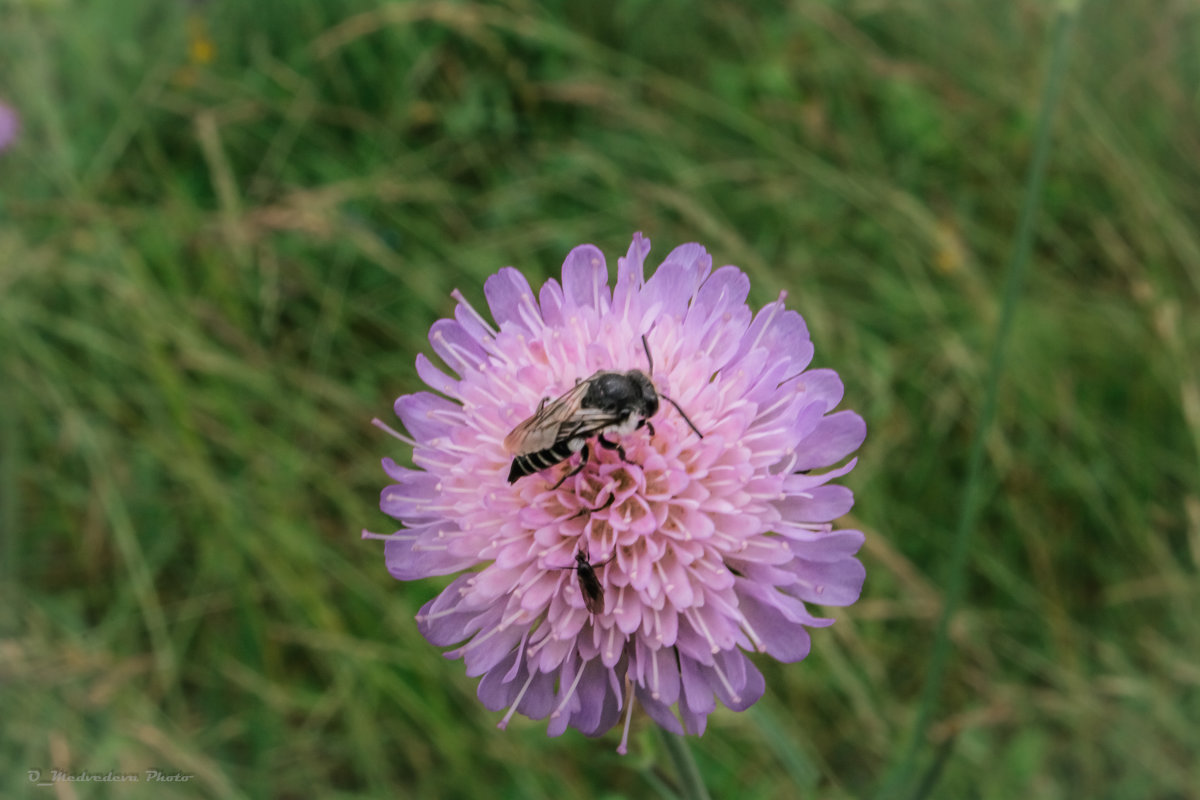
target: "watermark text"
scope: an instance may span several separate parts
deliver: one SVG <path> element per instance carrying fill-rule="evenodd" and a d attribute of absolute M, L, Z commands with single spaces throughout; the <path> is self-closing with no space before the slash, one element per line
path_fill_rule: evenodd
<path fill-rule="evenodd" d="M 184 783 L 193 779 L 195 775 L 177 771 L 173 772 L 156 769 L 147 769 L 140 772 L 129 773 L 112 770 L 105 772 L 80 771 L 76 772 L 52 768 L 47 770 L 33 769 L 27 770 L 27 776 L 30 783 L 40 786 L 51 786 L 56 783 L 92 782 L 101 783 Z"/>

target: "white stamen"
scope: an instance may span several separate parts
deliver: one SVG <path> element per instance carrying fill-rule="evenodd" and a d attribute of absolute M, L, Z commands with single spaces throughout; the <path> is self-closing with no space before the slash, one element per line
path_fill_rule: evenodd
<path fill-rule="evenodd" d="M 720 649 L 703 619 L 703 614 L 695 608 L 689 608 L 684 614 L 699 630 L 702 634 L 704 639 L 709 643 L 712 654 L 718 653 Z"/>
<path fill-rule="evenodd" d="M 433 335 L 434 339 L 440 344 L 444 345 L 445 349 L 454 357 L 465 370 L 455 368 L 460 375 L 476 370 L 479 363 L 470 359 L 465 354 L 465 350 L 456 344 L 449 341 L 439 329 Z"/>
<path fill-rule="evenodd" d="M 418 615 L 417 619 L 420 621 L 429 621 L 439 619 L 459 612 L 458 605 L 450 608 L 435 612 Z"/>
<path fill-rule="evenodd" d="M 520 621 L 525 615 L 525 611 L 519 608 L 516 612 L 504 619 L 497 625 L 497 630 L 502 631 L 510 627 L 514 623 Z"/>
<path fill-rule="evenodd" d="M 736 617 L 740 625 L 750 639 L 758 652 L 766 652 L 766 647 L 759 636 L 744 615 L 735 609 Z"/>
<path fill-rule="evenodd" d="M 792 449 L 784 452 L 784 456 L 788 457 L 787 466 L 782 468 L 774 469 L 772 474 L 785 475 L 792 473 L 794 466 L 798 461 L 798 452 Z"/>
<path fill-rule="evenodd" d="M 812 522 L 792 521 L 783 519 L 776 522 L 775 525 L 779 527 L 789 527 L 798 528 L 811 531 L 828 533 L 833 531 L 833 524 L 830 522 Z"/>
<path fill-rule="evenodd" d="M 615 643 L 615 638 L 617 630 L 615 626 L 609 629 L 609 635 L 605 655 L 605 659 L 612 660 L 614 656 L 614 652 L 613 648 Z"/>
<path fill-rule="evenodd" d="M 659 576 L 666 593 L 670 593 L 675 588 L 673 583 L 670 583 L 663 567 L 662 566 L 661 561 L 657 561 L 654 566 Z"/>
<path fill-rule="evenodd" d="M 418 443 L 410 438 L 398 432 L 377 418 L 372 419 L 371 424 L 383 430 L 395 438 L 413 447 L 417 447 Z"/>
<path fill-rule="evenodd" d="M 760 430 L 752 429 L 756 432 L 744 434 L 738 438 L 739 444 L 751 441 L 755 441 L 761 439 L 777 439 L 781 436 L 779 430 L 772 428 L 765 428 Z"/>
<path fill-rule="evenodd" d="M 713 533 L 709 539 L 715 542 L 721 542 L 727 544 L 726 550 L 730 552 L 740 552 L 745 546 L 745 542 L 729 534 L 725 533 L 718 528 Z"/>
<path fill-rule="evenodd" d="M 556 707 L 551 716 L 554 718 L 558 717 L 573 697 L 577 687 L 582 678 L 585 666 L 581 663 L 572 683 L 558 707 Z"/>
<path fill-rule="evenodd" d="M 552 639 L 553 638 L 548 635 L 529 646 L 526 652 L 527 658 L 531 659 L 539 653 L 545 646 L 549 644 Z"/>
<path fill-rule="evenodd" d="M 617 749 L 618 754 L 623 755 L 627 754 L 627 745 L 633 708 L 635 700 L 635 696 L 632 685 L 631 679 L 626 674 L 626 699 L 627 703 L 626 712 L 626 717 L 621 740 Z"/>
<path fill-rule="evenodd" d="M 780 549 L 788 549 L 786 541 L 781 539 L 764 537 L 759 536 L 746 541 L 743 551 L 753 548 L 762 549 L 769 553 L 773 553 Z"/>
<path fill-rule="evenodd" d="M 779 310 L 785 308 L 786 291 L 781 290 L 777 301 L 769 306 L 771 310 L 767 318 L 759 331 L 753 344 L 750 349 L 755 349 Z"/>
<path fill-rule="evenodd" d="M 514 715 L 519 704 L 535 676 L 536 672 L 531 669 L 529 677 L 525 683 L 506 714 L 496 726 L 502 730 L 506 728 L 513 715 Z"/>
<path fill-rule="evenodd" d="M 544 327 L 544 322 L 532 296 L 529 294 L 522 293 L 519 308 L 519 313 L 521 317 L 526 323 L 528 328 L 532 331 L 536 331 Z"/>
<path fill-rule="evenodd" d="M 461 409 L 433 408 L 426 412 L 426 419 L 445 421 L 457 425 L 466 424 L 466 417 Z"/>
<path fill-rule="evenodd" d="M 476 636 L 460 648 L 460 652 L 464 654 L 469 651 L 476 648 L 487 641 L 498 633 L 500 633 L 506 625 L 502 623 L 499 625 L 494 626 L 484 634 Z"/>
<path fill-rule="evenodd" d="M 415 541 L 418 537 L 417 535 L 403 534 L 399 531 L 391 534 L 381 534 L 372 532 L 366 529 L 362 529 L 362 539 L 372 539 L 388 541 L 388 540 L 405 541 Z"/>
<path fill-rule="evenodd" d="M 490 333 L 493 339 L 499 334 L 491 325 L 466 299 L 457 288 L 451 291 L 452 298 L 454 299 L 470 313 L 480 324 L 484 328 Z"/>
<path fill-rule="evenodd" d="M 736 703 L 741 701 L 740 695 L 734 690 L 727 677 L 715 660 L 711 667 L 718 676 L 722 684 L 724 685 L 730 696 L 732 701 Z"/>
<path fill-rule="evenodd" d="M 790 394 L 784 393 L 768 406 L 764 408 L 759 409 L 751 425 L 758 421 L 766 418 L 783 406 L 793 401 L 794 397 Z"/>

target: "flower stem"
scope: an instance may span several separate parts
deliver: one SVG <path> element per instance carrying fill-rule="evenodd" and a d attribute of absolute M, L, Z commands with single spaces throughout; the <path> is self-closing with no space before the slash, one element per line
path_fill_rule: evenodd
<path fill-rule="evenodd" d="M 916 719 L 901 759 L 893 764 L 877 797 L 897 797 L 911 783 L 916 757 L 927 736 L 928 728 L 938 701 L 950 654 L 949 625 L 965 594 L 970 547 L 982 505 L 985 444 L 996 417 L 999 384 L 1004 368 L 1006 346 L 1031 253 L 1034 221 L 1039 209 L 1051 136 L 1051 123 L 1059 99 L 1063 75 L 1066 70 L 1069 36 L 1075 19 L 1078 3 L 1064 1 L 1059 7 L 1052 34 L 1050 67 L 1043 90 L 1034 143 L 1033 157 L 1028 170 L 1013 246 L 1007 265 L 999 322 L 989 361 L 983 405 L 969 454 L 960 515 L 947 568 L 945 598 L 925 676 Z"/>
<path fill-rule="evenodd" d="M 660 733 L 680 782 L 680 796 L 686 800 L 710 800 L 710 796 L 704 784 L 694 759 L 684 737 L 659 728 Z"/>

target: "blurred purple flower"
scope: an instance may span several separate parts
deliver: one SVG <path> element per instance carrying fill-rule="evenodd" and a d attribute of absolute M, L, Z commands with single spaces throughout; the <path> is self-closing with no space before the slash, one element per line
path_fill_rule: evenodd
<path fill-rule="evenodd" d="M 447 375 L 420 353 L 417 372 L 434 391 L 401 396 L 394 405 L 411 438 L 391 432 L 413 446 L 414 471 L 385 458 L 382 467 L 396 483 L 382 491 L 381 509 L 405 526 L 384 538 L 387 568 L 399 580 L 462 573 L 416 617 L 427 640 L 464 659 L 468 675 L 482 677 L 477 694 L 489 709 L 536 718 L 549 717 L 550 736 L 573 726 L 588 735 L 600 735 L 626 716 L 619 752 L 625 752 L 633 696 L 657 723 L 670 731 L 702 734 L 716 701 L 742 711 L 762 697 L 765 681 L 744 651 L 760 651 L 786 663 L 802 660 L 811 649 L 807 628 L 829 626 L 834 620 L 814 616 L 805 603 L 844 607 L 859 598 L 865 571 L 855 555 L 865 538 L 858 530 L 834 530 L 831 521 L 850 511 L 852 492 L 829 482 L 850 472 L 856 460 L 817 475 L 855 451 L 865 439 L 865 423 L 854 411 L 833 412 L 843 396 L 842 382 L 830 369 L 806 370 L 814 351 L 802 316 L 784 307 L 784 294 L 754 315 L 748 306 L 749 278 L 733 265 L 711 271 L 712 257 L 697 243 L 674 249 L 647 281 L 642 273 L 650 242 L 637 233 L 610 290 L 604 254 L 589 244 L 572 249 L 563 266 L 562 283 L 550 279 L 536 296 L 521 273 L 508 267 L 488 279 L 484 288 L 495 328 L 456 291 L 455 319 L 436 322 L 430 332 L 431 347 L 457 375 Z M 502 445 L 507 435 L 546 398 L 556 398 L 599 370 L 648 370 L 643 334 L 653 357 L 652 381 L 659 392 L 675 400 L 703 435 L 701 439 L 675 409 L 664 403 L 650 425 L 619 437 L 628 461 L 612 450 L 593 446 L 587 467 L 553 488 L 581 456 L 508 483 L 512 454 Z M 578 554 L 592 563 L 601 594 L 588 598 L 584 572 L 571 568 Z"/>
<path fill-rule="evenodd" d="M 18 133 L 20 126 L 20 120 L 18 115 L 14 109 L 0 101 L 0 152 L 12 144 Z"/>

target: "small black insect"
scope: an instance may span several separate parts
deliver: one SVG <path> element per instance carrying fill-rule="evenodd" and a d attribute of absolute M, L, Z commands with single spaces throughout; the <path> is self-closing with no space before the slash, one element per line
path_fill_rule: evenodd
<path fill-rule="evenodd" d="M 670 402 L 699 438 L 704 437 L 674 400 L 656 391 L 648 373 L 636 369 L 623 372 L 599 370 L 553 401 L 544 397 L 533 415 L 516 426 L 505 438 L 504 447 L 514 456 L 508 477 L 509 483 L 562 462 L 577 452 L 581 452 L 580 464 L 560 478 L 553 488 L 581 470 L 589 459 L 588 440 L 594 435 L 602 448 L 616 450 L 622 461 L 627 461 L 625 451 L 619 443 L 606 438 L 607 433 L 622 436 L 644 426 L 654 435 L 654 427 L 648 420 L 658 412 L 660 396 Z M 651 373 L 653 364 L 645 335 L 642 339 Z"/>
<path fill-rule="evenodd" d="M 579 584 L 586 608 L 590 614 L 602 613 L 603 609 L 604 590 L 596 574 L 596 569 L 612 561 L 616 555 L 615 550 L 608 559 L 594 564 L 590 562 L 587 550 L 578 550 L 575 555 L 576 564 L 562 567 L 549 567 L 553 569 L 571 569 L 577 572 Z"/>

